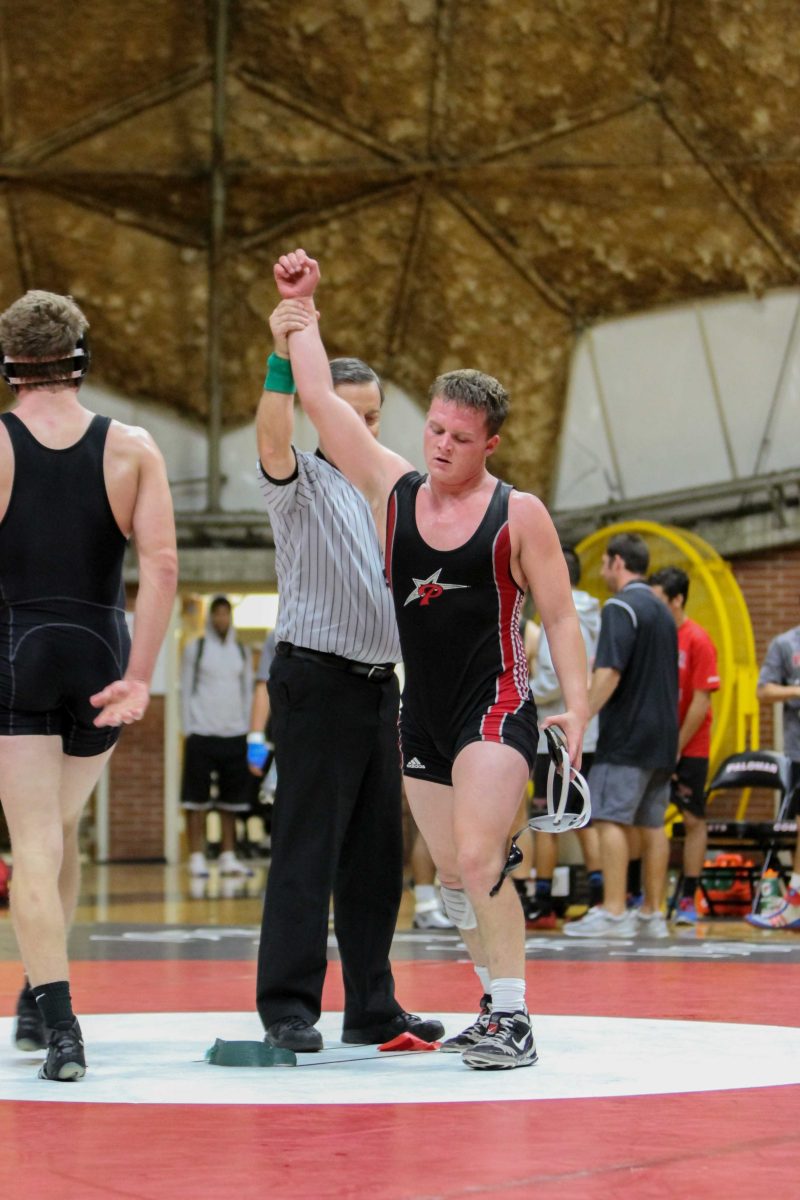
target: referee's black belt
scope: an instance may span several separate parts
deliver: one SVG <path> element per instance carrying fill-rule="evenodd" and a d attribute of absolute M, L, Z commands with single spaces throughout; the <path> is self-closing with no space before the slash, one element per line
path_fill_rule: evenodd
<path fill-rule="evenodd" d="M 288 642 L 281 641 L 276 644 L 276 655 L 283 657 L 291 657 L 301 660 L 306 660 L 329 666 L 352 674 L 366 677 L 374 682 L 383 682 L 390 678 L 395 669 L 394 664 L 386 664 L 372 665 L 343 657 L 333 653 L 325 652 L 297 646 Z"/>

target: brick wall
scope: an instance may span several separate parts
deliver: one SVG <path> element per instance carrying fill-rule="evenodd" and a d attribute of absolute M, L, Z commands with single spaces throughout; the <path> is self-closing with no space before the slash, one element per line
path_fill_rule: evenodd
<path fill-rule="evenodd" d="M 762 662 L 769 643 L 777 634 L 800 624 L 800 546 L 733 559 L 730 564 L 742 592 L 750 614 L 754 632 L 758 662 Z M 768 747 L 773 745 L 772 705 L 762 705 L 760 709 L 761 746 Z"/>
<path fill-rule="evenodd" d="M 113 861 L 164 859 L 164 696 L 153 696 L 143 720 L 124 729 L 111 760 L 109 786 L 109 858 Z"/>

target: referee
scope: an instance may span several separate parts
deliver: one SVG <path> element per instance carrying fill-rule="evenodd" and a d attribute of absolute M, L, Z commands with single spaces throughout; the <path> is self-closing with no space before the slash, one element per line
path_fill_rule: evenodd
<path fill-rule="evenodd" d="M 272 855 L 267 884 L 258 959 L 257 1005 L 270 1045 L 296 1051 L 319 1051 L 324 1043 L 317 1028 L 326 969 L 329 907 L 333 895 L 335 929 L 343 971 L 345 998 L 342 1041 L 376 1045 L 407 1031 L 429 1042 L 443 1035 L 443 1025 L 405 1012 L 395 998 L 389 953 L 402 891 L 401 781 L 398 736 L 399 687 L 394 668 L 400 653 L 392 601 L 383 575 L 381 554 L 369 504 L 319 449 L 314 455 L 293 448 L 293 387 L 286 336 L 308 322 L 303 306 L 290 300 L 281 303 L 269 319 L 275 345 L 257 415 L 260 480 L 274 535 L 280 602 L 276 630 L 276 653 L 268 681 L 278 777 L 272 820 Z M 346 358 L 331 363 L 335 387 L 377 438 L 383 395 L 377 375 L 359 359 Z"/>

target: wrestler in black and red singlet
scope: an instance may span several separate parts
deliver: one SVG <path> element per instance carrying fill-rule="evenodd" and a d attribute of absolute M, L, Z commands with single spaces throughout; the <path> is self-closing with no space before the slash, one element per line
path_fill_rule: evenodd
<path fill-rule="evenodd" d="M 14 413 L 0 415 L 8 433 L 14 456 L 14 478 L 7 511 L 0 524 L 0 736 L 31 734 L 61 735 L 65 754 L 82 757 L 97 755 L 114 745 L 120 728 L 94 728 L 96 713 L 88 697 L 125 673 L 131 641 L 126 627 L 122 567 L 127 541 L 114 518 L 105 487 L 103 456 L 110 418 L 95 415 L 81 439 L 65 449 L 52 449 L 40 443 Z"/>
<path fill-rule="evenodd" d="M 499 480 L 483 518 L 474 534 L 459 548 L 438 551 L 427 544 L 419 533 L 415 516 L 417 492 L 427 476 L 411 471 L 397 482 L 390 497 L 387 518 L 386 574 L 394 599 L 406 677 L 400 723 L 404 775 L 450 785 L 452 760 L 467 743 L 480 740 L 512 745 L 533 768 L 537 744 L 536 708 L 529 689 L 527 664 L 520 632 L 520 616 L 523 594 L 511 574 L 511 545 L 507 510 L 512 487 Z"/>

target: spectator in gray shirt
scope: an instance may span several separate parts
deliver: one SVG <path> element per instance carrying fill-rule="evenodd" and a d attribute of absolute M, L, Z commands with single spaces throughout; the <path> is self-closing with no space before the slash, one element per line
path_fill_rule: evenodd
<path fill-rule="evenodd" d="M 206 815 L 213 808 L 219 812 L 222 828 L 222 848 L 219 860 L 219 873 L 229 875 L 248 875 L 253 872 L 238 860 L 235 852 L 237 815 L 246 816 L 250 810 L 254 784 L 247 766 L 247 741 L 253 685 L 253 674 L 249 651 L 237 641 L 233 627 L 230 601 L 224 596 L 216 596 L 211 603 L 204 636 L 189 643 L 183 654 L 181 681 L 182 716 L 185 741 L 181 803 L 187 817 L 190 874 L 196 877 L 209 876 L 205 852 Z M 216 782 L 217 796 L 211 799 L 212 775 Z"/>
<path fill-rule="evenodd" d="M 796 802 L 800 795 L 800 625 L 780 634 L 771 642 L 759 676 L 757 695 L 761 703 L 783 703 L 783 716 L 784 752 L 791 761 L 791 788 L 797 790 Z M 787 929 L 800 929 L 800 834 L 795 849 L 790 887 L 782 907 L 771 913 L 750 915 L 746 918 L 750 923 L 764 928 Z M 794 802 L 794 817 L 798 816 L 798 803 Z"/>

